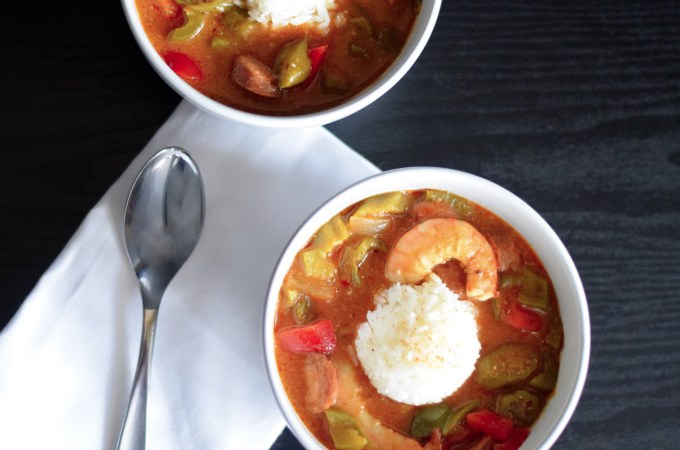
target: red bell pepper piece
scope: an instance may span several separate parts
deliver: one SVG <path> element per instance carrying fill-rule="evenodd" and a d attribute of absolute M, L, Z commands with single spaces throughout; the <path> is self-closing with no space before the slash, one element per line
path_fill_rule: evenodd
<path fill-rule="evenodd" d="M 329 354 L 333 352 L 336 346 L 337 341 L 332 322 L 327 319 L 320 319 L 310 324 L 298 326 L 294 325 L 282 329 L 277 332 L 277 336 L 282 347 L 290 352 L 299 353 L 320 353 Z"/>
<path fill-rule="evenodd" d="M 502 416 L 488 409 L 484 409 L 470 413 L 466 416 L 466 422 L 469 428 L 475 431 L 483 432 L 498 441 L 505 441 L 509 439 L 515 428 L 513 421 L 510 419 Z"/>
<path fill-rule="evenodd" d="M 190 58 L 185 53 L 171 51 L 164 54 L 163 58 L 167 65 L 179 76 L 186 81 L 200 81 L 203 77 L 202 72 L 197 64 Z"/>
<path fill-rule="evenodd" d="M 543 327 L 543 321 L 541 317 L 538 313 L 531 311 L 516 304 L 512 304 L 506 312 L 505 317 L 506 323 L 518 329 L 530 331 L 540 331 Z"/>
<path fill-rule="evenodd" d="M 303 83 L 302 88 L 305 89 L 310 85 L 311 85 L 316 78 L 320 70 L 321 65 L 324 59 L 327 52 L 328 46 L 327 44 L 321 44 L 308 49 L 308 55 L 311 61 L 311 68 L 310 72 L 308 76 Z"/>
<path fill-rule="evenodd" d="M 530 430 L 526 428 L 515 428 L 515 429 L 508 440 L 502 443 L 497 444 L 494 446 L 494 450 L 518 450 L 529 435 Z"/>

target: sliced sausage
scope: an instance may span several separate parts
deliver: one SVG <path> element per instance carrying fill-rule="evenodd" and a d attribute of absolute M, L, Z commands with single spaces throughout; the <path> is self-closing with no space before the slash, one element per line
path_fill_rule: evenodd
<path fill-rule="evenodd" d="M 282 94 L 277 85 L 276 76 L 272 70 L 267 66 L 253 57 L 248 55 L 240 55 L 236 57 L 232 77 L 233 81 L 249 91 L 261 96 L 271 98 L 280 97 Z"/>
<path fill-rule="evenodd" d="M 492 233 L 489 237 L 489 242 L 494 248 L 498 264 L 498 270 L 502 272 L 509 271 L 520 268 L 522 263 L 522 261 L 519 248 L 514 241 L 513 238 L 504 233 L 498 232 L 500 233 Z"/>
<path fill-rule="evenodd" d="M 333 362 L 326 356 L 322 354 L 314 353 L 308 355 L 305 362 L 305 376 L 307 388 L 306 396 L 305 400 L 308 408 L 312 413 L 319 413 L 324 411 L 335 403 L 339 389 L 337 373 Z"/>

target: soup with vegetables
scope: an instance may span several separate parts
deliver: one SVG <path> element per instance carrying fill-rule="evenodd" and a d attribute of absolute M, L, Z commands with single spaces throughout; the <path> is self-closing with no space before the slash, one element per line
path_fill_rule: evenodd
<path fill-rule="evenodd" d="M 321 227 L 294 259 L 279 293 L 274 329 L 276 362 L 282 383 L 294 409 L 315 437 L 329 449 L 517 449 L 522 444 L 556 387 L 563 333 L 556 296 L 550 279 L 531 246 L 510 226 L 485 208 L 452 193 L 437 190 L 395 191 L 371 197 L 342 211 Z"/>
<path fill-rule="evenodd" d="M 136 0 L 141 21 L 152 44 L 168 65 L 183 79 L 208 97 L 232 107 L 246 111 L 274 115 L 286 115 L 310 113 L 337 105 L 356 95 L 386 70 L 399 53 L 409 34 L 420 6 L 419 0 Z"/>

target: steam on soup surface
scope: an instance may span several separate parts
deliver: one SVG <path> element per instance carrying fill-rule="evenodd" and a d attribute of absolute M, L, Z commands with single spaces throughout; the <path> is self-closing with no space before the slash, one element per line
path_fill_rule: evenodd
<path fill-rule="evenodd" d="M 177 74 L 199 91 L 216 101 L 241 110 L 272 115 L 288 115 L 315 112 L 341 103 L 357 94 L 381 74 L 394 60 L 405 43 L 420 7 L 420 0 L 187 0 L 136 0 L 143 26 L 154 48 Z"/>
<path fill-rule="evenodd" d="M 321 227 L 295 258 L 281 286 L 274 329 L 276 362 L 284 388 L 296 412 L 316 438 L 330 449 L 418 449 L 439 450 L 471 448 L 518 449 L 554 391 L 558 372 L 563 333 L 557 301 L 550 278 L 532 248 L 512 227 L 489 211 L 461 197 L 438 190 L 394 191 L 372 197 L 346 209 Z"/>

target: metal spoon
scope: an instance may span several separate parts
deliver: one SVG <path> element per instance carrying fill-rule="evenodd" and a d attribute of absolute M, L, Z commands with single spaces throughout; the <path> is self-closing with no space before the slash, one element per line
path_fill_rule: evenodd
<path fill-rule="evenodd" d="M 145 449 L 147 399 L 148 383 L 158 309 L 167 286 L 192 252 L 201 234 L 204 220 L 204 195 L 202 179 L 195 163 L 184 150 L 174 147 L 161 150 L 148 161 L 137 177 L 131 189 L 126 206 L 124 235 L 129 257 L 140 283 L 143 305 L 143 326 L 140 351 L 129 404 L 119 438 L 117 449 Z"/>

